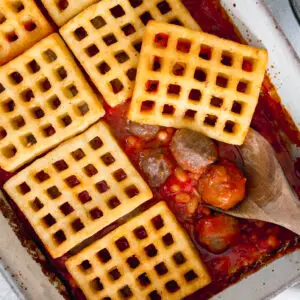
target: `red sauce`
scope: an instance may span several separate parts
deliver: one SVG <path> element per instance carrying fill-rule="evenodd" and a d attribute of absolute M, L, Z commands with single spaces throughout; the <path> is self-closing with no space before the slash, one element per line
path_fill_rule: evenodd
<path fill-rule="evenodd" d="M 197 179 L 189 178 L 182 183 L 173 173 L 161 188 L 153 189 L 154 201 L 162 200 L 166 201 L 193 241 L 206 265 L 212 278 L 212 283 L 203 289 L 188 297 L 192 299 L 206 299 L 210 296 L 220 291 L 274 258 L 294 249 L 299 246 L 299 240 L 295 234 L 279 226 L 255 220 L 235 220 L 235 227 L 238 234 L 231 233 L 230 239 L 226 240 L 226 236 L 221 239 L 227 246 L 216 253 L 199 242 L 197 226 L 214 220 L 216 214 L 206 207 L 199 205 L 195 213 L 190 213 L 185 203 L 179 203 L 175 201 L 176 194 L 171 187 L 177 185 L 180 191 L 191 195 L 197 184 Z M 296 145 L 300 146 L 300 134 L 287 112 L 282 105 L 274 87 L 267 76 L 264 80 L 257 108 L 251 126 L 262 134 L 272 145 L 290 183 L 300 196 L 300 157 L 294 162 L 291 157 L 287 141 Z M 164 143 L 157 140 L 146 141 L 140 138 L 135 137 L 135 147 L 130 143 L 132 137 L 128 131 L 126 115 L 129 101 L 114 108 L 104 104 L 106 112 L 104 119 L 111 127 L 120 144 L 134 165 L 139 169 L 139 164 L 143 150 L 161 148 L 166 152 L 175 170 L 176 164 L 169 151 L 169 141 Z M 219 0 L 183 0 L 184 3 L 203 30 L 234 41 L 243 42 L 241 37 L 220 5 Z M 74 282 L 63 266 L 68 254 L 63 257 L 55 260 L 48 257 L 52 264 L 56 266 L 61 276 L 66 279 L 76 299 L 84 299 L 82 292 L 77 288 Z M 219 143 L 218 148 L 220 156 L 235 162 L 238 167 L 242 168 L 243 162 L 236 147 Z M 28 223 L 18 209 L 14 206 L 19 216 L 39 246 L 43 248 L 37 237 Z M 10 174 L 0 170 L 0 184 L 9 178 Z M 158 37 L 158 41 L 162 46 L 166 42 L 164 38 Z M 222 222 L 222 218 L 218 217 L 218 222 Z M 176 131 L 169 129 L 170 134 Z"/>

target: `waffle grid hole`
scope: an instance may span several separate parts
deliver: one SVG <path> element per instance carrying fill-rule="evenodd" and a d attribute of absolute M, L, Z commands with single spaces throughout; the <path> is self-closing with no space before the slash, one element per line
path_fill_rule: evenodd
<path fill-rule="evenodd" d="M 14 111 L 14 110 L 16 106 L 15 102 L 10 98 L 8 99 L 2 103 L 2 110 L 7 113 Z"/>
<path fill-rule="evenodd" d="M 0 12 L 0 25 L 2 25 L 6 20 L 6 18 L 4 14 Z"/>
<path fill-rule="evenodd" d="M 95 292 L 100 291 L 104 289 L 104 287 L 102 283 L 98 277 L 90 281 L 90 285 L 91 289 L 95 291 Z"/>
<path fill-rule="evenodd" d="M 106 21 L 100 16 L 97 16 L 90 20 L 91 23 L 95 29 L 99 29 L 106 25 Z"/>
<path fill-rule="evenodd" d="M 108 201 L 108 207 L 111 209 L 113 209 L 117 207 L 121 204 L 120 200 L 115 196 L 113 197 L 111 197 Z"/>
<path fill-rule="evenodd" d="M 121 29 L 126 37 L 127 36 L 134 34 L 136 31 L 135 27 L 130 23 L 127 24 L 121 27 Z"/>
<path fill-rule="evenodd" d="M 0 141 L 4 139 L 7 135 L 7 132 L 4 127 L 0 126 Z"/>
<path fill-rule="evenodd" d="M 162 33 L 157 33 L 154 38 L 154 43 L 155 47 L 164 49 L 167 48 L 168 44 L 169 37 L 168 34 Z"/>
<path fill-rule="evenodd" d="M 175 114 L 175 110 L 176 110 L 174 106 L 167 104 L 166 103 L 163 107 L 162 114 L 165 116 L 171 116 Z"/>
<path fill-rule="evenodd" d="M 87 31 L 81 26 L 82 27 L 78 27 L 73 33 L 75 37 L 76 40 L 79 41 L 80 41 L 87 37 L 88 35 Z"/>
<path fill-rule="evenodd" d="M 159 2 L 157 5 L 157 7 L 162 15 L 169 13 L 172 10 L 168 2 L 164 0 L 164 1 Z"/>
<path fill-rule="evenodd" d="M 243 112 L 245 104 L 243 102 L 239 101 L 234 101 L 232 105 L 231 111 L 236 114 L 240 115 L 244 113 Z"/>
<path fill-rule="evenodd" d="M 139 6 L 143 3 L 143 0 L 129 0 L 130 5 L 134 8 L 135 8 Z"/>
<path fill-rule="evenodd" d="M 37 141 L 35 137 L 32 133 L 29 133 L 27 134 L 22 137 L 21 136 L 21 141 L 24 147 L 28 148 L 36 144 L 37 142 Z"/>
<path fill-rule="evenodd" d="M 99 72 L 103 75 L 104 75 L 110 71 L 111 69 L 111 67 L 104 61 L 102 62 L 99 64 L 98 64 L 97 68 Z"/>
<path fill-rule="evenodd" d="M 80 231 L 85 228 L 85 227 L 80 218 L 78 218 L 72 222 L 71 225 L 72 228 L 75 233 Z"/>
<path fill-rule="evenodd" d="M 201 99 L 201 95 L 202 97 L 201 91 L 197 89 L 191 89 L 190 93 L 189 94 L 189 100 L 195 102 L 199 102 Z"/>
<path fill-rule="evenodd" d="M 57 57 L 56 53 L 52 50 L 51 49 L 47 49 L 47 50 L 43 52 L 43 56 L 44 60 L 48 63 L 52 63 L 52 62 L 56 61 Z"/>
<path fill-rule="evenodd" d="M 1 151 L 2 151 L 2 155 L 8 159 L 13 157 L 17 154 L 17 150 L 15 146 L 12 144 L 11 144 L 7 146 L 2 148 Z"/>
<path fill-rule="evenodd" d="M 203 43 L 200 47 L 199 57 L 205 60 L 211 60 L 212 56 L 212 48 L 209 46 L 204 44 Z"/>
<path fill-rule="evenodd" d="M 48 214 L 44 217 L 42 219 L 43 223 L 46 228 L 49 228 L 55 224 L 56 224 L 56 221 L 54 217 L 49 213 L 50 214 Z"/>
<path fill-rule="evenodd" d="M 27 70 L 31 73 L 33 74 L 39 72 L 40 70 L 40 66 L 36 60 L 34 59 L 32 60 L 28 63 L 27 63 L 26 67 L 27 65 Z"/>
<path fill-rule="evenodd" d="M 69 5 L 69 1 L 67 0 L 59 0 L 57 3 L 57 8 L 62 12 L 67 9 Z"/>
<path fill-rule="evenodd" d="M 140 226 L 136 228 L 133 231 L 134 234 L 137 239 L 141 240 L 147 238 L 148 236 L 146 229 L 145 230 L 144 226 Z"/>
<path fill-rule="evenodd" d="M 62 195 L 62 194 L 58 188 L 57 186 L 53 186 L 49 187 L 46 191 L 48 195 L 52 200 L 56 199 Z"/>
<path fill-rule="evenodd" d="M 92 220 L 95 220 L 101 218 L 103 215 L 103 213 L 98 207 L 94 207 L 96 208 L 91 209 L 89 213 Z"/>
<path fill-rule="evenodd" d="M 129 60 L 129 56 L 128 55 L 125 51 L 121 51 L 117 53 L 116 52 L 115 57 L 118 62 L 119 63 L 121 64 Z"/>
<path fill-rule="evenodd" d="M 228 51 L 223 51 L 221 57 L 221 64 L 225 65 L 226 66 L 232 66 L 233 64 L 233 57 L 232 53 L 231 53 Z"/>
<path fill-rule="evenodd" d="M 12 2 L 11 3 L 11 9 L 16 13 L 18 13 L 24 10 L 25 9 L 24 4 L 20 1 L 14 1 Z"/>
<path fill-rule="evenodd" d="M 117 269 L 119 268 L 114 268 L 109 271 L 108 272 L 109 277 L 112 282 L 118 280 L 121 276 L 121 274 L 119 270 Z"/>
<path fill-rule="evenodd" d="M 121 92 L 124 88 L 124 86 L 121 81 L 117 78 L 114 79 L 109 82 L 111 89 L 115 95 L 116 94 L 117 94 Z"/>
<path fill-rule="evenodd" d="M 55 110 L 60 107 L 61 103 L 60 99 L 55 95 L 53 96 L 48 100 L 48 104 L 52 110 Z"/>
<path fill-rule="evenodd" d="M 130 268 L 133 269 L 137 268 L 140 264 L 140 262 L 138 258 L 134 255 L 133 255 L 129 257 L 128 257 L 126 261 Z"/>
<path fill-rule="evenodd" d="M 140 112 L 143 113 L 148 113 L 154 110 L 155 106 L 155 102 L 151 100 L 146 100 L 141 103 Z"/>
<path fill-rule="evenodd" d="M 26 124 L 25 120 L 20 114 L 19 116 L 15 117 L 11 120 L 11 124 L 14 130 L 17 130 L 25 126 Z"/>
<path fill-rule="evenodd" d="M 89 260 L 85 260 L 79 265 L 80 271 L 85 272 L 91 269 L 92 267 L 91 262 L 90 264 Z"/>
<path fill-rule="evenodd" d="M 24 102 L 30 102 L 31 100 L 31 99 L 35 98 L 35 96 L 32 90 L 28 88 L 29 89 L 24 89 L 26 90 L 22 91 L 20 95 L 21 97 Z"/>
<path fill-rule="evenodd" d="M 255 60 L 252 58 L 248 57 L 244 57 L 243 59 L 242 66 L 242 70 L 243 70 L 247 72 L 251 72 L 255 71 Z"/>
<path fill-rule="evenodd" d="M 145 85 L 145 91 L 149 93 L 156 93 L 158 91 L 159 85 L 159 81 L 157 80 L 148 80 Z"/>
<path fill-rule="evenodd" d="M 204 125 L 212 127 L 215 127 L 216 123 L 217 123 L 218 117 L 214 115 L 210 114 L 207 114 L 204 120 Z"/>
<path fill-rule="evenodd" d="M 210 105 L 216 108 L 221 108 L 223 104 L 223 99 L 215 96 L 212 96 L 211 100 L 210 101 Z"/>
<path fill-rule="evenodd" d="M 227 88 L 228 84 L 228 77 L 226 75 L 222 74 L 218 74 L 216 78 L 216 85 L 222 88 Z"/>
<path fill-rule="evenodd" d="M 127 76 L 130 81 L 135 81 L 137 72 L 137 69 L 135 68 L 130 68 L 126 73 Z"/>
<path fill-rule="evenodd" d="M 66 216 L 70 214 L 74 211 L 74 208 L 67 202 L 63 203 L 59 208 L 60 210 L 64 215 L 65 216 Z"/>
<path fill-rule="evenodd" d="M 198 66 L 195 70 L 194 75 L 194 79 L 197 81 L 202 82 L 206 81 L 207 75 L 207 71 L 201 68 L 198 68 Z"/>
<path fill-rule="evenodd" d="M 44 206 L 44 205 L 37 197 L 32 201 L 31 200 L 30 205 L 33 211 L 37 212 L 41 210 Z"/>
<path fill-rule="evenodd" d="M 60 121 L 60 124 L 64 127 L 68 127 L 71 123 L 72 125 L 72 119 L 68 113 L 65 114 L 59 117 Z"/>
<path fill-rule="evenodd" d="M 85 191 L 80 192 L 77 196 L 79 200 L 82 204 L 85 204 L 93 200 L 92 199 L 92 198 L 88 192 L 89 191 L 83 190 Z"/>
<path fill-rule="evenodd" d="M 127 299 L 132 297 L 133 295 L 133 294 L 129 286 L 127 285 L 123 287 L 119 290 L 119 293 L 122 299 Z"/>
<path fill-rule="evenodd" d="M 170 20 L 169 23 L 174 25 L 183 26 L 183 24 L 178 18 L 174 18 Z"/>
<path fill-rule="evenodd" d="M 111 260 L 112 257 L 111 256 L 110 252 L 105 248 L 103 249 L 99 251 L 98 250 L 97 256 L 100 261 L 100 262 L 105 263 L 106 263 Z"/>
<path fill-rule="evenodd" d="M 170 84 L 168 85 L 167 94 L 170 96 L 175 97 L 179 97 L 180 95 L 181 90 L 181 86 L 176 84 Z"/>
<path fill-rule="evenodd" d="M 64 241 L 68 240 L 67 239 L 63 230 L 60 230 L 55 233 L 53 235 L 54 242 L 58 245 L 61 245 Z"/>
<path fill-rule="evenodd" d="M 121 5 L 117 5 L 113 7 L 110 10 L 111 13 L 114 18 L 118 18 L 124 16 L 125 14 L 125 12 L 122 6 Z"/>
<path fill-rule="evenodd" d="M 153 57 L 152 68 L 151 67 L 152 71 L 158 72 L 160 71 L 162 67 L 163 59 L 162 57 L 155 56 Z"/>
<path fill-rule="evenodd" d="M 141 286 L 144 287 L 149 286 L 147 285 L 151 284 L 151 282 L 146 272 L 145 272 L 141 274 L 137 277 L 137 279 L 138 281 Z"/>
<path fill-rule="evenodd" d="M 11 30 L 13 31 L 10 31 L 6 33 L 6 37 L 7 41 L 11 43 L 17 41 L 19 37 L 17 36 L 19 35 L 17 35 L 15 30 Z"/>
<path fill-rule="evenodd" d="M 86 48 L 85 49 L 86 54 L 90 57 L 92 57 L 96 55 L 100 52 L 99 48 L 94 44 L 92 44 Z"/>
<path fill-rule="evenodd" d="M 186 63 L 181 62 L 177 62 L 173 65 L 172 72 L 175 76 L 184 76 L 186 69 Z"/>
<path fill-rule="evenodd" d="M 42 132 L 44 137 L 49 137 L 53 136 L 56 132 L 55 128 L 50 124 L 48 124 L 43 127 L 42 128 Z"/>
<path fill-rule="evenodd" d="M 27 18 L 27 19 L 23 21 L 23 26 L 26 31 L 30 32 L 34 31 L 37 27 L 36 23 L 30 18 Z"/>
<path fill-rule="evenodd" d="M 12 84 L 16 85 L 20 84 L 23 80 L 23 78 L 21 74 L 19 72 L 15 71 L 13 72 L 10 74 L 9 74 L 8 78 L 9 76 L 9 80 Z"/>
<path fill-rule="evenodd" d="M 176 47 L 177 51 L 184 53 L 189 53 L 191 48 L 192 42 L 190 40 L 182 38 L 179 38 L 177 42 L 177 46 Z"/>

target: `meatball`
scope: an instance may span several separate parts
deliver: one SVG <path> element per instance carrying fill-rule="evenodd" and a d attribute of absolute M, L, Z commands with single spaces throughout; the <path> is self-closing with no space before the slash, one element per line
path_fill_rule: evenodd
<path fill-rule="evenodd" d="M 135 135 L 142 138 L 146 140 L 150 140 L 154 138 L 159 131 L 160 129 L 160 127 L 156 125 L 153 125 L 143 124 L 131 121 L 128 121 L 128 128 L 131 134 Z"/>
<path fill-rule="evenodd" d="M 199 180 L 199 184 L 198 189 L 201 195 L 203 201 L 207 203 L 222 209 L 227 210 L 233 207 L 238 203 L 244 199 L 245 195 L 245 188 L 246 180 L 241 172 L 231 161 L 224 160 L 219 163 L 215 165 L 209 166 L 205 173 L 204 173 Z"/>
<path fill-rule="evenodd" d="M 199 173 L 203 171 L 203 169 L 217 160 L 217 150 L 215 145 L 213 141 L 209 138 L 198 132 L 193 131 L 186 129 L 179 129 L 175 134 L 172 139 L 171 144 L 171 150 L 178 164 L 184 169 L 190 171 L 194 173 Z"/>
<path fill-rule="evenodd" d="M 148 182 L 151 187 L 160 187 L 166 180 L 171 174 L 173 169 L 172 164 L 166 156 L 162 150 L 158 149 L 157 150 L 153 150 L 145 152 L 140 161 L 140 166 L 142 171 L 145 175 Z"/>
<path fill-rule="evenodd" d="M 239 224 L 238 220 L 232 217 L 225 215 L 217 215 L 213 216 L 205 217 L 199 220 L 196 226 L 196 237 L 199 243 L 200 243 L 214 253 L 219 253 L 225 251 L 228 247 L 232 245 L 236 239 L 240 231 Z"/>

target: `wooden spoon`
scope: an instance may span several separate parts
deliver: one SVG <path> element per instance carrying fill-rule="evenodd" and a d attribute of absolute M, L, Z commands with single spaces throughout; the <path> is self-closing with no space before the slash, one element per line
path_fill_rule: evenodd
<path fill-rule="evenodd" d="M 300 235 L 300 201 L 290 186 L 276 157 L 273 149 L 269 143 L 259 133 L 252 129 L 250 129 L 244 143 L 240 148 L 241 154 L 244 160 L 244 169 L 247 180 L 247 196 L 242 202 L 235 207 L 227 211 L 222 210 L 222 212 L 240 218 L 260 220 L 280 225 Z"/>

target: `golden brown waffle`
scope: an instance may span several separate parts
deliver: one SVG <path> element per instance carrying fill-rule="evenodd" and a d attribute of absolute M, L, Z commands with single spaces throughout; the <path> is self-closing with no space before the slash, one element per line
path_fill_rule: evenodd
<path fill-rule="evenodd" d="M 64 24 L 73 17 L 86 8 L 90 5 L 98 1 L 99 0 L 41 0 L 41 1 L 54 21 L 58 26 L 62 26 Z"/>
<path fill-rule="evenodd" d="M 161 202 L 108 234 L 68 260 L 66 264 L 68 270 L 85 295 L 89 299 L 123 299 L 132 297 L 134 299 L 181 299 L 210 283 L 210 277 L 189 238 L 165 203 Z"/>
<path fill-rule="evenodd" d="M 68 138 L 84 130 L 90 125 L 98 120 L 104 113 L 102 105 L 85 80 L 66 46 L 58 34 L 54 34 L 41 41 L 23 54 L 0 68 L 0 167 L 8 171 L 12 171 Z"/>
<path fill-rule="evenodd" d="M 145 28 L 145 24 L 151 19 L 180 24 L 193 29 L 200 29 L 180 0 L 117 0 L 113 1 L 109 0 L 104 0 L 90 7 L 70 21 L 59 31 L 77 58 L 83 66 L 93 81 L 96 86 L 110 106 L 115 106 L 120 103 L 131 97 L 135 79 L 136 71 L 141 43 Z"/>
<path fill-rule="evenodd" d="M 143 46 L 140 58 L 135 89 L 129 113 L 129 119 L 137 122 L 182 128 L 188 128 L 202 133 L 217 140 L 232 144 L 242 144 L 247 133 L 258 99 L 260 89 L 267 65 L 267 51 L 240 44 L 198 31 L 194 31 L 178 26 L 152 21 L 147 27 L 143 42 Z"/>
<path fill-rule="evenodd" d="M 52 32 L 52 28 L 36 5 L 33 0 L 0 0 L 0 7 L 0 65 L 4 64 L 21 53 Z"/>
<path fill-rule="evenodd" d="M 132 165 L 115 140 L 106 124 L 102 122 L 98 123 L 80 135 L 69 140 L 42 158 L 36 161 L 13 177 L 5 184 L 4 189 L 20 208 L 50 253 L 54 258 L 62 255 L 73 247 L 114 221 L 128 213 L 141 204 L 152 197 L 151 191 L 147 185 Z"/>

